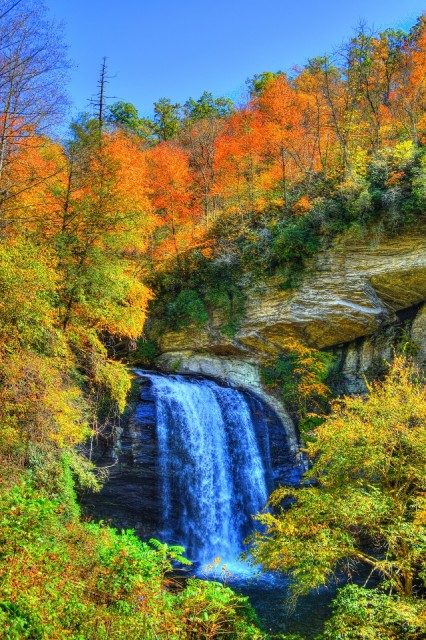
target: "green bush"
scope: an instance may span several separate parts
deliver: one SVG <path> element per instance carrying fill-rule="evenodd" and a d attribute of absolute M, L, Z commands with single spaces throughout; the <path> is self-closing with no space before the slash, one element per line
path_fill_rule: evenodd
<path fill-rule="evenodd" d="M 20 485 L 0 494 L 0 637 L 6 640 L 61 640 L 66 637 L 75 640 L 132 640 L 137 637 L 146 640 L 193 640 L 218 640 L 225 635 L 232 640 L 259 640 L 265 636 L 258 630 L 255 616 L 247 601 L 219 583 L 207 582 L 191 578 L 179 586 L 173 580 L 173 564 L 191 564 L 183 555 L 183 549 L 152 540 L 150 544 L 141 541 L 130 531 L 119 533 L 101 524 L 81 521 L 66 502 L 51 500 L 35 489 L 31 482 L 22 481 Z"/>
<path fill-rule="evenodd" d="M 333 604 L 333 615 L 326 625 L 322 640 L 387 640 L 423 640 L 426 636 L 426 603 L 419 599 L 403 599 L 395 595 L 391 595 L 377 589 L 366 589 L 351 584 L 339 590 L 338 595 Z"/>
<path fill-rule="evenodd" d="M 178 329 L 183 328 L 189 324 L 192 324 L 199 328 L 205 325 L 208 321 L 208 315 L 205 304 L 196 291 L 184 289 L 177 296 L 174 300 L 168 304 L 166 313 L 169 326 Z"/>
<path fill-rule="evenodd" d="M 133 351 L 131 351 L 128 357 L 128 360 L 131 365 L 139 365 L 152 366 L 156 358 L 160 353 L 158 345 L 155 340 L 151 339 L 140 339 L 137 343 L 137 348 Z"/>
<path fill-rule="evenodd" d="M 279 229 L 273 241 L 273 249 L 272 254 L 277 264 L 290 263 L 293 269 L 298 270 L 303 268 L 307 259 L 311 258 L 317 252 L 321 245 L 318 229 L 318 226 L 313 216 L 307 216 L 286 221 Z"/>

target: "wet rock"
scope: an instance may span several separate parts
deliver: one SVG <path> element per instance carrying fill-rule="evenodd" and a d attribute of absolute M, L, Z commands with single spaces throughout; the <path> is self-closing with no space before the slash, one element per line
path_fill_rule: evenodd
<path fill-rule="evenodd" d="M 81 500 L 85 514 L 105 521 L 120 529 L 133 529 L 143 539 L 162 536 L 163 518 L 163 503 L 161 493 L 162 480 L 159 462 L 159 446 L 157 432 L 157 411 L 149 380 L 141 378 L 141 394 L 133 413 L 124 425 L 114 444 L 111 440 L 108 446 L 98 453 L 97 466 L 109 468 L 109 476 L 100 493 L 84 495 Z M 269 491 L 281 484 L 297 484 L 300 480 L 302 470 L 291 451 L 286 433 L 277 414 L 254 395 L 246 394 L 246 400 L 252 417 L 256 435 L 265 465 L 265 471 Z M 179 496 L 173 508 L 180 509 Z"/>

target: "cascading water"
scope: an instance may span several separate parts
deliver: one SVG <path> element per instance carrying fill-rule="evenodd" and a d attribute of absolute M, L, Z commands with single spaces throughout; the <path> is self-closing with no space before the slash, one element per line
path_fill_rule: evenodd
<path fill-rule="evenodd" d="M 267 574 L 253 581 L 248 565 L 234 563 L 242 550 L 244 538 L 253 530 L 252 515 L 263 508 L 272 489 L 280 484 L 299 485 L 302 470 L 291 454 L 283 426 L 274 412 L 254 395 L 219 385 L 211 380 L 177 375 L 167 375 L 139 370 L 140 398 L 135 402 L 134 411 L 124 419 L 118 438 L 102 440 L 94 447 L 93 458 L 98 465 L 109 469 L 109 476 L 100 493 L 87 494 L 84 501 L 85 512 L 120 529 L 134 529 L 143 540 L 153 537 L 170 544 L 180 544 L 186 548 L 188 557 L 197 563 L 196 571 L 219 556 L 232 574 L 228 579 L 232 588 L 249 597 L 264 625 L 274 633 L 299 633 L 304 636 L 320 634 L 327 604 L 333 596 L 332 589 L 322 595 L 320 605 L 318 595 L 306 599 L 291 617 L 281 603 L 288 585 L 288 578 Z"/>
<path fill-rule="evenodd" d="M 262 446 L 257 437 L 248 401 L 244 395 L 236 389 L 220 386 L 209 380 L 202 380 L 180 376 L 163 376 L 144 372 L 143 376 L 151 380 L 155 401 L 159 459 L 160 492 L 162 504 L 163 527 L 162 538 L 169 542 L 182 544 L 192 559 L 202 564 L 210 563 L 216 556 L 225 562 L 234 561 L 241 552 L 243 539 L 253 527 L 252 515 L 260 511 L 266 504 L 269 491 L 270 460 L 264 460 L 265 454 L 269 457 L 269 447 Z"/>

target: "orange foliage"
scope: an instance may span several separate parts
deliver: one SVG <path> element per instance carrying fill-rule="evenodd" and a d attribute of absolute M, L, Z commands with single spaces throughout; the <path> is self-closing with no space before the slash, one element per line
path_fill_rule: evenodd
<path fill-rule="evenodd" d="M 318 173 L 327 181 L 348 181 L 351 169 L 362 175 L 371 153 L 381 145 L 394 146 L 405 140 L 421 145 L 426 136 L 426 19 L 423 15 L 408 36 L 389 31 L 373 36 L 360 32 L 344 50 L 340 68 L 327 58 L 314 59 L 290 78 L 283 74 L 272 77 L 245 105 L 226 117 L 209 117 L 184 124 L 178 137 L 146 149 L 138 138 L 121 130 L 103 135 L 101 150 L 92 150 L 85 175 L 80 175 L 68 153 L 58 144 L 41 137 L 29 136 L 21 148 L 17 147 L 7 168 L 8 194 L 2 208 L 8 220 L 48 239 L 65 230 L 104 250 L 114 248 L 130 259 L 143 257 L 149 250 L 156 266 L 171 260 L 179 261 L 182 254 L 195 247 L 205 247 L 210 230 L 220 216 L 236 217 L 240 225 L 270 206 L 284 208 L 290 215 L 303 216 L 311 210 L 311 203 L 306 194 L 289 197 L 293 186 L 307 183 Z M 397 183 L 400 176 L 393 172 L 387 184 Z"/>
<path fill-rule="evenodd" d="M 192 191 L 193 182 L 189 164 L 189 159 L 184 150 L 173 144 L 162 143 L 146 152 L 146 161 L 149 168 L 149 194 L 152 210 L 162 231 L 157 246 L 157 256 L 166 260 L 172 256 L 176 257 L 196 244 L 199 236 L 197 226 L 201 218 L 201 210 L 194 201 Z"/>
<path fill-rule="evenodd" d="M 243 216 L 245 211 L 253 211 L 264 204 L 264 192 L 261 188 L 262 172 L 263 130 L 257 113 L 248 108 L 237 112 L 229 119 L 224 130 L 217 140 L 215 163 L 216 181 L 213 191 L 224 201 L 227 213 L 238 213 Z"/>

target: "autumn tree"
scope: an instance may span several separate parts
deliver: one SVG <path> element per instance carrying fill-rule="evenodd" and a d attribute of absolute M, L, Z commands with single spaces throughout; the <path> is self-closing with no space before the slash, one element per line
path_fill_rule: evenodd
<path fill-rule="evenodd" d="M 3 3 L 0 19 L 0 205 L 3 209 L 16 194 L 31 187 L 31 183 L 18 181 L 14 172 L 16 154 L 36 137 L 41 145 L 44 139 L 39 135 L 47 133 L 63 114 L 66 98 L 64 92 L 64 77 L 67 73 L 68 63 L 57 26 L 47 20 L 45 7 L 41 4 L 25 0 L 15 2 L 11 1 Z"/>
<path fill-rule="evenodd" d="M 254 535 L 252 551 L 254 560 L 268 569 L 290 572 L 294 593 L 300 594 L 329 583 L 340 570 L 351 573 L 359 562 L 382 579 L 384 587 L 408 602 L 425 588 L 425 530 L 426 398 L 426 387 L 421 374 L 412 364 L 397 356 L 384 382 L 374 384 L 368 397 L 350 397 L 334 402 L 332 415 L 315 431 L 315 440 L 306 447 L 312 466 L 305 476 L 306 484 L 297 490 L 282 487 L 273 493 L 270 501 L 273 511 L 257 516 L 257 520 L 266 526 L 266 532 Z"/>
<path fill-rule="evenodd" d="M 276 184 L 280 185 L 280 195 L 284 207 L 288 206 L 288 197 L 289 185 L 302 176 L 312 173 L 316 168 L 317 147 L 307 115 L 310 110 L 310 105 L 305 96 L 297 91 L 286 77 L 280 75 L 267 84 L 258 100 L 258 105 L 264 124 L 265 152 L 271 159 L 270 171 L 275 175 Z"/>
<path fill-rule="evenodd" d="M 271 81 L 275 80 L 279 76 L 286 75 L 281 71 L 274 72 L 266 71 L 255 75 L 247 80 L 246 84 L 249 90 L 251 97 L 259 96 Z"/>
<path fill-rule="evenodd" d="M 390 108 L 394 120 L 398 125 L 400 130 L 404 136 L 408 136 L 415 144 L 420 144 L 424 141 L 426 134 L 426 119 L 425 115 L 426 105 L 426 16 L 422 15 L 412 29 L 405 40 L 402 50 L 402 61 L 397 73 L 397 81 L 392 90 Z"/>
<path fill-rule="evenodd" d="M 268 190 L 272 191 L 273 183 L 262 181 L 265 175 L 264 150 L 265 138 L 261 120 L 253 109 L 241 109 L 230 117 L 225 124 L 217 140 L 214 160 L 215 180 L 215 191 L 223 203 L 222 209 L 227 216 L 237 212 L 242 222 L 255 211 L 260 211 L 268 200 L 265 196 Z"/>
<path fill-rule="evenodd" d="M 384 127 L 388 119 L 390 100 L 402 59 L 402 50 L 405 40 L 405 35 L 402 31 L 388 30 L 378 34 L 370 34 L 363 27 L 344 50 L 347 85 L 347 91 L 357 102 L 357 113 L 361 122 L 366 124 L 365 133 L 368 137 L 368 145 L 374 149 L 378 149 L 385 133 Z"/>
<path fill-rule="evenodd" d="M 184 104 L 184 122 L 185 128 L 180 140 L 189 156 L 189 162 L 193 173 L 194 187 L 198 199 L 202 204 L 204 212 L 204 220 L 206 227 L 214 221 L 218 209 L 216 195 L 214 191 L 215 177 L 215 159 L 217 139 L 223 125 L 223 119 L 231 113 L 232 107 L 232 101 L 224 97 L 214 98 L 212 94 L 205 91 L 197 101 L 191 98 Z"/>
<path fill-rule="evenodd" d="M 192 191 L 192 179 L 187 152 L 175 145 L 162 143 L 148 152 L 147 157 L 150 185 L 150 200 L 153 212 L 160 221 L 158 235 L 159 240 L 157 251 L 159 250 L 161 255 L 160 262 L 172 258 L 179 264 L 182 252 L 189 250 L 194 244 L 197 223 L 199 219 L 199 210 L 194 205 Z"/>
<path fill-rule="evenodd" d="M 66 348 L 71 350 L 68 364 L 74 363 L 85 377 L 91 406 L 91 419 L 97 420 L 98 409 L 110 405 L 112 418 L 123 409 L 130 379 L 123 365 L 111 360 L 112 348 L 118 341 L 135 341 L 143 330 L 150 293 L 144 283 L 142 262 L 155 222 L 147 195 L 147 179 L 144 154 L 135 138 L 119 130 L 113 134 L 100 132 L 98 119 L 85 117 L 73 125 L 73 133 L 65 148 L 53 143 L 40 148 L 36 146 L 30 156 L 26 154 L 27 168 L 34 167 L 43 173 L 51 171 L 55 177 L 22 194 L 17 202 L 25 214 L 19 227 L 20 232 L 31 236 L 44 250 L 55 270 L 54 297 L 54 327 L 63 337 Z"/>
<path fill-rule="evenodd" d="M 336 147 L 337 155 L 338 172 L 347 172 L 350 162 L 350 152 L 356 117 L 356 96 L 347 91 L 347 85 L 345 81 L 344 71 L 328 56 L 315 58 L 308 63 L 308 70 L 315 79 L 315 93 L 319 90 L 325 109 L 324 119 L 320 119 L 331 132 L 337 143 Z M 317 115 L 320 116 L 319 103 L 316 107 Z M 319 133 L 317 124 L 317 134 Z"/>
<path fill-rule="evenodd" d="M 328 60 L 323 58 L 314 58 L 302 69 L 295 79 L 295 86 L 298 91 L 307 96 L 310 104 L 310 117 L 309 122 L 310 132 L 316 146 L 316 154 L 319 164 L 319 168 L 324 178 L 328 178 L 335 162 L 336 140 L 335 129 L 339 126 L 336 113 L 330 113 L 330 107 L 328 93 L 326 89 L 324 73 L 329 74 Z M 341 144 L 345 146 L 343 139 Z"/>

